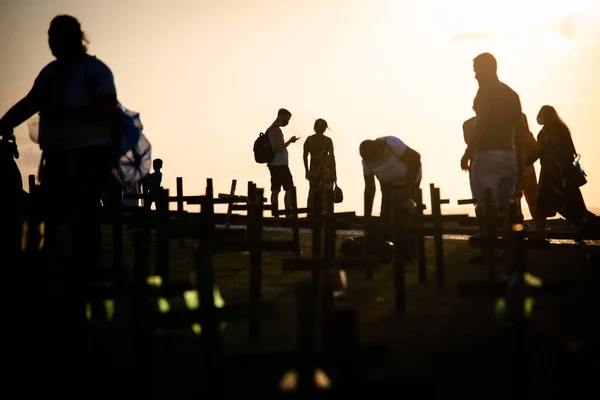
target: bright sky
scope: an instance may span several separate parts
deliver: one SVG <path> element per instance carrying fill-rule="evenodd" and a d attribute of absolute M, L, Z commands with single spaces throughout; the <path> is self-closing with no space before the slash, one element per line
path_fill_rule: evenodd
<path fill-rule="evenodd" d="M 294 113 L 284 136 L 300 135 L 302 141 L 290 146 L 290 166 L 298 187 L 300 203 L 304 205 L 308 187 L 302 166 L 302 144 L 317 117 L 327 119 L 336 148 L 338 179 L 346 199 L 337 209 L 362 213 L 363 183 L 358 146 L 363 139 L 394 134 L 422 154 L 424 169 L 423 186 L 428 201 L 429 182 L 441 187 L 442 196 L 453 200 L 470 197 L 467 175 L 458 166 L 465 146 L 462 137 L 461 122 L 472 116 L 471 103 L 477 87 L 472 70 L 472 59 L 483 50 L 494 53 L 499 61 L 499 77 L 519 93 L 533 133 L 540 131 L 534 117 L 543 104 L 553 104 L 570 128 L 590 181 L 582 190 L 589 206 L 600 207 L 600 159 L 592 152 L 600 150 L 600 26 L 600 2 L 596 0 L 452 0 L 188 0 L 101 0 L 0 0 L 0 114 L 26 94 L 40 70 L 52 57 L 47 46 L 47 28 L 52 18 L 61 12 L 77 16 L 91 41 L 90 51 L 109 65 L 115 76 L 119 99 L 126 107 L 139 112 L 153 147 L 153 155 L 164 160 L 164 185 L 174 190 L 176 176 L 184 176 L 184 191 L 189 194 L 203 194 L 206 178 L 213 177 L 217 192 L 227 192 L 234 177 L 243 193 L 250 179 L 269 191 L 268 169 L 253 162 L 252 145 L 258 133 L 266 129 L 282 106 Z M 19 165 L 24 176 L 35 172 L 40 152 L 29 140 L 25 124 L 16 131 L 22 155 Z"/>

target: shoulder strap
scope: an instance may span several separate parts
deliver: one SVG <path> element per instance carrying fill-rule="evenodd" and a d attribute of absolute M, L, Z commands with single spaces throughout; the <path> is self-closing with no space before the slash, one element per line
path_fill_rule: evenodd
<path fill-rule="evenodd" d="M 391 153 L 392 155 L 397 156 L 397 155 L 393 150 L 389 144 L 389 141 L 388 143 L 387 138 L 383 138 L 384 142 L 385 142 L 387 147 Z"/>

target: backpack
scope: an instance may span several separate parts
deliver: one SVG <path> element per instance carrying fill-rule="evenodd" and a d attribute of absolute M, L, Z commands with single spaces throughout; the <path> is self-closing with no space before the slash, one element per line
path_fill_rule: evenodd
<path fill-rule="evenodd" d="M 271 143 L 268 132 L 269 132 L 270 128 L 264 133 L 260 133 L 258 138 L 255 140 L 253 149 L 255 162 L 262 164 L 267 164 L 274 160 L 275 155 L 275 151 Z"/>

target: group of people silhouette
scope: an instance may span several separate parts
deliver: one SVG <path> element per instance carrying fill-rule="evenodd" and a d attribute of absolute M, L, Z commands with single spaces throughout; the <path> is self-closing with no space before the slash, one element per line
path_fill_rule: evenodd
<path fill-rule="evenodd" d="M 15 226 L 23 192 L 20 174 L 14 160 L 19 157 L 13 129 L 39 112 L 39 144 L 43 154 L 40 169 L 40 200 L 35 208 L 45 223 L 46 250 L 50 252 L 56 247 L 57 229 L 67 219 L 71 221 L 75 264 L 97 264 L 100 239 L 100 206 L 106 187 L 110 185 L 113 162 L 113 141 L 111 127 L 118 105 L 115 83 L 109 67 L 87 51 L 87 39 L 78 20 L 70 15 L 59 15 L 52 20 L 48 32 L 48 44 L 55 59 L 42 69 L 28 94 L 8 111 L 0 120 L 0 152 L 3 193 L 1 199 L 3 226 Z M 587 211 L 579 188 L 582 184 L 574 159 L 577 155 L 569 130 L 552 106 L 542 107 L 536 120 L 543 126 L 536 141 L 530 131 L 517 93 L 498 79 L 496 58 L 488 52 L 474 58 L 474 73 L 480 87 L 472 105 L 476 115 L 463 124 L 464 137 L 467 147 L 460 166 L 468 171 L 477 214 L 481 215 L 485 188 L 492 188 L 494 212 L 502 212 L 508 201 L 523 190 L 542 241 L 546 218 L 559 213 L 580 230 L 586 229 L 595 216 Z M 402 212 L 408 216 L 414 208 L 415 194 L 420 185 L 422 170 L 420 154 L 397 137 L 387 136 L 361 142 L 359 147 L 365 183 L 364 198 L 364 215 L 371 216 L 375 191 L 375 177 L 379 180 L 382 193 L 381 216 L 389 215 L 393 197 L 401 196 Z M 333 140 L 324 133 L 329 128 L 326 120 L 319 119 L 314 122 L 314 133 L 304 141 L 303 158 L 306 179 L 310 182 L 308 205 L 312 208 L 315 192 L 332 190 L 338 181 Z M 268 164 L 271 182 L 271 204 L 278 210 L 280 190 L 285 190 L 285 210 L 291 209 L 290 189 L 295 185 L 289 167 L 288 146 L 300 139 L 294 136 L 285 142 L 282 130 L 289 122 L 292 115 L 287 109 L 280 109 L 275 120 L 266 131 L 275 154 Z M 162 161 L 155 160 L 155 173 L 146 184 L 155 195 L 160 187 Z M 539 158 L 541 165 L 540 181 L 537 185 L 533 164 Z"/>

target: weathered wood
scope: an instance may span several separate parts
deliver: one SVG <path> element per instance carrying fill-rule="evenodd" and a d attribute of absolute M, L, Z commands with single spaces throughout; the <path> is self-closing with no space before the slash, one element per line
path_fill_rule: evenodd
<path fill-rule="evenodd" d="M 492 297 L 492 298 L 503 297 L 507 294 L 508 281 L 504 280 L 495 282 L 481 281 L 462 281 L 457 283 L 457 293 L 460 298 L 469 298 Z M 527 286 L 527 296 L 534 297 L 549 295 L 558 295 L 568 293 L 574 289 L 574 285 L 569 280 L 544 279 L 542 286 Z"/>
<path fill-rule="evenodd" d="M 380 264 L 379 260 L 375 257 L 364 257 L 350 258 L 344 257 L 336 260 L 342 269 L 349 270 L 369 270 L 367 269 L 375 270 Z M 282 269 L 285 271 L 313 271 L 313 264 L 317 261 L 307 258 L 288 258 L 282 260 Z"/>
<path fill-rule="evenodd" d="M 300 240 L 300 226 L 298 221 L 299 215 L 299 210 L 297 202 L 297 191 L 295 186 L 294 186 L 291 193 L 292 199 L 291 198 L 292 206 L 292 233 L 293 241 L 295 245 L 295 253 L 297 257 L 301 257 Z"/>
<path fill-rule="evenodd" d="M 169 264 L 170 256 L 170 252 L 169 237 L 166 233 L 166 226 L 169 220 L 168 212 L 169 204 L 168 200 L 169 194 L 169 189 L 160 189 L 159 196 L 157 203 L 158 219 L 158 223 L 156 231 L 156 238 L 157 242 L 156 249 L 156 261 L 155 266 L 157 275 L 161 276 L 163 282 L 167 284 L 170 282 L 170 268 Z M 177 235 L 180 239 L 184 236 Z"/>
<path fill-rule="evenodd" d="M 395 291 L 395 311 L 397 315 L 406 315 L 406 289 L 405 266 L 404 259 L 406 256 L 405 252 L 409 251 L 408 241 L 405 228 L 402 224 L 402 220 L 403 216 L 401 214 L 402 200 L 399 195 L 394 195 L 392 201 L 393 206 L 392 209 L 391 218 L 393 225 L 394 256 L 393 261 L 393 276 Z"/>
<path fill-rule="evenodd" d="M 183 177 L 176 177 L 177 202 L 177 206 L 178 218 L 183 219 L 184 215 L 184 211 L 183 190 Z M 185 238 L 180 236 L 179 241 L 179 247 L 182 248 L 185 246 Z"/>
<path fill-rule="evenodd" d="M 417 256 L 419 283 L 425 283 L 427 279 L 426 262 L 425 235 L 417 234 L 416 238 Z M 417 211 L 417 220 L 422 220 L 423 212 L 424 208 L 423 199 L 423 193 L 422 189 L 418 189 L 417 193 L 417 197 L 416 201 L 418 206 Z M 423 223 L 421 222 L 415 222 L 417 228 L 423 228 Z"/>
<path fill-rule="evenodd" d="M 227 215 L 225 223 L 225 228 L 229 230 L 230 226 L 231 221 L 230 221 L 233 209 L 232 210 L 233 203 L 234 205 L 233 201 L 229 203 L 228 202 Z M 230 200 L 230 201 L 235 198 L 235 192 L 237 183 L 237 179 L 233 179 L 232 182 L 230 192 L 230 197 L 227 199 Z"/>
<path fill-rule="evenodd" d="M 434 219 L 434 227 L 435 231 L 434 235 L 435 257 L 436 279 L 437 289 L 440 291 L 445 288 L 445 276 L 444 253 L 442 234 L 443 234 L 441 204 L 440 189 L 431 184 L 430 187 L 430 191 L 432 207 L 432 216 Z"/>
<path fill-rule="evenodd" d="M 275 300 L 262 301 L 258 304 L 244 303 L 230 305 L 226 305 L 221 308 L 216 308 L 214 314 L 205 312 L 201 308 L 193 310 L 186 309 L 176 310 L 171 310 L 166 313 L 158 313 L 154 314 L 152 322 L 156 327 L 169 328 L 186 327 L 199 322 L 204 332 L 206 323 L 212 318 L 216 318 L 220 321 L 234 322 L 244 320 L 250 318 L 250 322 L 254 318 L 275 317 L 278 313 L 278 308 Z"/>
<path fill-rule="evenodd" d="M 250 284 L 249 291 L 251 308 L 251 312 L 249 324 L 249 341 L 252 345 L 258 343 L 260 339 L 260 319 L 259 310 L 262 294 L 262 252 L 263 248 L 262 235 L 263 201 L 264 189 L 257 189 L 255 185 L 249 184 L 248 190 L 249 206 L 249 211 L 250 223 L 248 227 L 248 232 L 250 252 Z"/>

